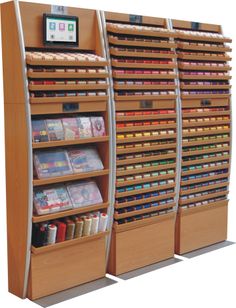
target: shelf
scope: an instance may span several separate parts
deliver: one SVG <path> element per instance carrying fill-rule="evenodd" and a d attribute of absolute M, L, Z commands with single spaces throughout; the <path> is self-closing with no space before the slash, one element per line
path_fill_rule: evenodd
<path fill-rule="evenodd" d="M 186 99 L 200 99 L 217 98 L 230 98 L 230 94 L 186 94 L 188 95 L 181 94 L 181 98 Z"/>
<path fill-rule="evenodd" d="M 229 151 L 230 149 L 230 148 L 228 145 L 227 147 L 215 148 L 202 150 L 190 151 L 186 152 L 182 152 L 182 155 L 183 157 L 188 156 L 203 154 L 214 153 L 226 151 Z"/>
<path fill-rule="evenodd" d="M 117 144 L 130 143 L 132 143 L 140 141 L 156 140 L 165 139 L 172 139 L 176 138 L 176 134 L 174 132 L 173 134 L 169 134 L 153 136 L 149 136 L 135 137 L 130 138 L 118 139 L 116 140 Z"/>
<path fill-rule="evenodd" d="M 230 157 L 229 155 L 225 155 L 223 156 L 218 157 L 214 157 L 203 159 L 194 160 L 183 162 L 182 161 L 182 166 L 190 166 L 194 164 L 194 165 L 197 164 L 212 162 L 216 162 L 229 159 Z"/>
<path fill-rule="evenodd" d="M 116 176 L 123 176 L 132 174 L 143 173 L 151 171 L 155 171 L 176 168 L 176 164 L 174 163 L 171 164 L 159 165 L 158 166 L 144 167 L 136 169 L 126 170 L 122 171 L 118 171 L 116 172 Z"/>
<path fill-rule="evenodd" d="M 183 122 L 182 126 L 183 128 L 194 127 L 199 127 L 212 126 L 221 125 L 225 124 L 230 125 L 230 119 L 226 120 L 220 120 L 212 121 L 192 122 L 185 123 Z M 205 114 L 204 115 L 205 117 Z"/>
<path fill-rule="evenodd" d="M 149 213 L 161 210 L 173 208 L 175 205 L 175 203 L 171 203 L 164 205 L 154 206 L 152 207 L 139 210 L 130 211 L 125 213 L 120 214 L 116 213 L 114 215 L 114 219 L 118 220 L 121 219 L 131 217 L 138 215 L 145 214 L 145 213 Z"/>
<path fill-rule="evenodd" d="M 207 51 L 214 52 L 230 52 L 233 50 L 229 47 L 225 46 L 226 47 L 207 46 L 200 46 L 196 44 L 192 45 L 194 44 L 189 45 L 191 44 L 182 43 L 178 43 L 178 49 L 189 50 Z"/>
<path fill-rule="evenodd" d="M 230 133 L 230 129 L 218 130 L 215 129 L 215 130 L 200 131 L 194 132 L 183 133 L 182 136 L 184 137 L 201 136 L 214 135 L 221 134 Z"/>
<path fill-rule="evenodd" d="M 230 80 L 231 78 L 231 76 L 227 75 L 222 76 L 220 75 L 221 76 L 211 75 L 188 75 L 180 72 L 179 75 L 180 79 L 191 80 Z"/>
<path fill-rule="evenodd" d="M 113 78 L 122 79 L 173 79 L 177 78 L 177 75 L 175 74 L 121 74 L 114 72 L 113 73 Z"/>
<path fill-rule="evenodd" d="M 209 42 L 220 43 L 230 43 L 233 41 L 229 38 L 223 37 L 222 38 L 218 37 L 215 37 L 195 35 L 181 33 L 177 33 L 177 36 L 175 36 L 179 39 L 193 41 Z"/>
<path fill-rule="evenodd" d="M 186 113 L 182 113 L 182 117 L 185 118 L 200 117 L 217 116 L 221 116 L 226 115 L 230 116 L 230 111 L 211 111 L 207 112 L 203 111 L 205 112 L 194 112 Z"/>
<path fill-rule="evenodd" d="M 120 154 L 135 153 L 147 151 L 157 150 L 166 149 L 176 149 L 176 143 L 174 142 L 172 143 L 168 143 L 160 145 L 151 146 L 141 147 L 136 147 L 130 148 L 118 149 L 116 150 L 116 154 Z"/>
<path fill-rule="evenodd" d="M 152 181 L 168 179 L 175 179 L 176 174 L 174 173 L 172 174 L 161 175 L 155 176 L 146 177 L 144 178 L 135 180 L 131 180 L 121 181 L 123 182 L 116 181 L 116 187 L 120 187 L 132 185 L 138 184 L 145 183 Z"/>
<path fill-rule="evenodd" d="M 176 197 L 174 192 L 172 193 L 166 194 L 152 197 L 139 199 L 137 200 L 121 203 L 115 203 L 115 209 L 118 209 L 133 206 L 142 204 L 146 204 L 146 203 L 158 201 L 167 199 Z"/>
<path fill-rule="evenodd" d="M 178 87 L 175 85 L 133 85 L 127 84 L 121 85 L 114 83 L 113 88 L 116 90 L 174 90 Z"/>
<path fill-rule="evenodd" d="M 176 48 L 177 46 L 177 44 L 170 42 L 159 42 L 161 43 L 150 42 L 130 40 L 122 40 L 109 36 L 108 35 L 108 40 L 110 44 L 118 45 L 123 46 L 123 45 L 128 46 L 136 46 L 151 47 L 158 48 L 169 49 Z"/>
<path fill-rule="evenodd" d="M 33 185 L 36 186 L 40 186 L 50 184 L 59 183 L 84 179 L 92 177 L 97 177 L 110 174 L 108 169 L 104 169 L 104 170 L 95 171 L 80 173 L 62 176 L 55 177 L 42 179 L 34 179 L 33 181 Z"/>
<path fill-rule="evenodd" d="M 229 185 L 229 182 L 223 182 L 225 183 L 214 184 L 206 186 L 200 187 L 194 189 L 184 190 L 181 189 L 180 194 L 183 195 L 187 195 L 195 193 L 202 192 L 207 190 L 219 188 L 226 187 Z"/>
<path fill-rule="evenodd" d="M 30 103 L 34 104 L 35 103 L 64 103 L 69 102 L 67 103 L 78 102 L 91 102 L 102 101 L 106 101 L 108 100 L 108 96 L 106 95 L 102 96 L 88 96 L 82 97 L 84 96 L 66 97 L 31 97 L 30 99 Z"/>
<path fill-rule="evenodd" d="M 56 219 L 70 216 L 85 213 L 95 211 L 102 209 L 107 209 L 109 205 L 109 203 L 103 203 L 99 204 L 91 205 L 84 207 L 76 208 L 64 211 L 37 216 L 35 214 L 32 218 L 32 222 L 34 223 L 37 223 L 47 221 Z"/>
<path fill-rule="evenodd" d="M 82 90 L 106 90 L 108 89 L 108 85 L 106 84 L 74 84 L 76 85 L 69 84 L 51 85 L 35 85 L 29 84 L 29 90 L 32 91 L 59 91 Z"/>
<path fill-rule="evenodd" d="M 171 128 L 176 129 L 176 123 L 172 124 L 165 124 L 149 125 L 143 126 L 145 125 L 135 126 L 129 126 L 120 128 L 116 128 L 116 131 L 117 133 L 122 132 L 132 132 L 143 131 L 158 130 Z"/>
<path fill-rule="evenodd" d="M 125 121 L 134 121 L 143 120 L 147 120 L 162 119 L 160 120 L 167 119 L 171 119 L 176 118 L 176 113 L 173 113 L 169 114 L 164 114 L 150 115 L 130 116 L 116 116 L 116 122 Z"/>
<path fill-rule="evenodd" d="M 122 101 L 139 100 L 170 100 L 175 99 L 178 97 L 175 95 L 119 95 L 115 94 L 114 97 L 116 101 Z"/>
<path fill-rule="evenodd" d="M 182 170 L 182 176 L 192 175 L 202 173 L 214 171 L 218 170 L 225 169 L 229 168 L 229 164 L 227 164 L 229 163 L 218 166 L 208 167 L 204 167 L 200 169 L 197 169 L 185 171 L 183 172 Z"/>
<path fill-rule="evenodd" d="M 157 53 L 152 52 L 148 52 L 132 51 L 121 51 L 111 47 L 110 50 L 110 54 L 113 56 L 127 57 L 144 58 L 163 59 L 176 59 L 178 55 L 174 54 L 163 53 L 155 52 Z"/>
<path fill-rule="evenodd" d="M 174 32 L 168 31 L 158 31 L 158 28 L 156 31 L 152 30 L 142 30 L 142 31 L 134 29 L 123 29 L 114 27 L 108 24 L 107 27 L 107 31 L 112 33 L 121 34 L 135 35 L 139 36 L 139 35 L 143 36 L 156 37 L 166 37 L 164 38 L 176 37 L 176 35 Z"/>
<path fill-rule="evenodd" d="M 224 173 L 222 174 L 211 176 L 201 178 L 197 178 L 192 180 L 185 181 L 181 181 L 181 186 L 191 185 L 192 184 L 204 182 L 214 180 L 225 178 L 228 178 L 229 177 L 229 173 Z M 223 167 L 222 169 L 224 169 Z"/>
<path fill-rule="evenodd" d="M 204 144 L 213 144 L 225 142 L 229 142 L 232 140 L 228 137 L 226 138 L 221 138 L 205 140 L 201 140 L 193 141 L 183 142 L 182 146 L 184 147 L 197 146 Z"/>
<path fill-rule="evenodd" d="M 215 202 L 212 202 L 205 205 L 201 205 L 189 208 L 185 208 L 179 207 L 179 213 L 182 215 L 186 215 L 206 210 L 211 210 L 215 208 L 225 206 L 225 202 L 227 204 L 228 202 L 227 197 L 226 199 Z"/>
<path fill-rule="evenodd" d="M 138 68 L 136 69 L 142 68 L 159 69 L 172 69 L 177 68 L 177 65 L 175 63 L 169 64 L 155 64 L 137 63 L 133 63 L 119 62 L 112 60 L 111 62 L 112 66 L 116 68 L 116 67 L 121 68 Z"/>
<path fill-rule="evenodd" d="M 70 240 L 68 240 L 58 243 L 52 245 L 42 246 L 44 247 L 35 248 L 33 245 L 31 248 L 32 254 L 36 255 L 53 251 L 73 245 L 75 245 L 98 239 L 102 237 L 103 237 L 107 236 L 109 232 L 107 231 L 103 232 L 100 232 L 94 235 L 86 236 Z"/>
<path fill-rule="evenodd" d="M 190 89 L 194 90 L 195 89 L 200 89 L 198 90 L 205 89 L 209 90 L 213 89 L 215 90 L 216 89 L 229 89 L 232 87 L 229 85 L 180 85 L 180 89 L 183 90 Z"/>
<path fill-rule="evenodd" d="M 233 60 L 231 58 L 231 57 L 225 55 L 221 56 L 216 54 L 217 55 L 212 56 L 193 54 L 186 54 L 178 53 L 178 57 L 179 59 L 188 60 L 210 61 L 225 62 Z"/>
<path fill-rule="evenodd" d="M 159 155 L 155 155 L 146 157 L 135 158 L 131 159 L 119 160 L 116 161 L 116 165 L 119 166 L 130 164 L 132 164 L 152 161 L 156 160 L 169 159 L 174 158 L 176 157 L 176 153 L 172 153 L 172 154 Z"/>
<path fill-rule="evenodd" d="M 116 224 L 113 225 L 113 230 L 114 228 L 115 232 L 121 232 L 130 230 L 148 225 L 165 220 L 174 218 L 175 217 L 175 213 L 173 212 L 169 213 L 155 216 L 153 217 L 147 218 L 140 220 L 135 221 L 120 225 Z"/>
<path fill-rule="evenodd" d="M 82 138 L 81 139 L 71 140 L 53 141 L 45 142 L 41 142 L 37 143 L 33 142 L 32 144 L 32 148 L 35 149 L 46 148 L 66 146 L 84 144 L 93 143 L 97 143 L 109 141 L 109 136 L 102 136 L 100 137 Z"/>
<path fill-rule="evenodd" d="M 86 66 L 91 67 L 103 67 L 108 65 L 108 62 L 106 61 L 79 61 L 71 60 L 73 61 L 63 60 L 40 60 L 35 60 L 27 58 L 26 59 L 26 63 L 30 65 L 41 66 L 65 66 L 82 67 Z"/>
<path fill-rule="evenodd" d="M 48 79 L 52 78 L 54 79 L 59 78 L 66 79 L 70 78 L 81 79 L 100 79 L 102 78 L 103 79 L 108 77 L 108 73 L 81 73 L 73 72 L 75 73 L 69 72 L 32 72 L 28 71 L 27 74 L 29 78 L 37 78 Z"/>
<path fill-rule="evenodd" d="M 200 71 L 227 71 L 231 70 L 231 67 L 227 65 L 221 66 L 222 67 L 215 66 L 199 65 L 189 65 L 183 64 L 179 62 L 178 64 L 178 68 L 182 70 Z"/>
<path fill-rule="evenodd" d="M 179 202 L 180 205 L 184 205 L 197 202 L 200 201 L 201 201 L 217 197 L 222 196 L 224 196 L 228 194 L 230 192 L 226 191 L 221 191 L 223 192 L 212 193 L 198 197 L 192 198 L 182 201 Z"/>

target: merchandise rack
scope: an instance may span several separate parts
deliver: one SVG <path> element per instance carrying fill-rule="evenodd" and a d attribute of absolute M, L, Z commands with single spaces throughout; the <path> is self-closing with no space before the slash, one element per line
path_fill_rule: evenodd
<path fill-rule="evenodd" d="M 111 238 L 108 272 L 117 275 L 166 259 L 173 257 L 174 251 L 174 244 L 173 240 L 176 204 L 176 182 L 178 170 L 177 131 L 177 114 L 176 55 L 173 49 L 176 45 L 173 40 L 174 33 L 168 30 L 168 22 L 164 19 L 105 12 L 102 16 L 107 54 L 111 66 L 110 75 L 110 82 L 113 87 L 114 130 L 116 157 L 115 172 L 116 176 L 114 185 L 116 189 L 114 204 L 114 220 Z M 139 22 L 132 21 L 137 17 L 139 18 Z"/>
<path fill-rule="evenodd" d="M 72 47 L 43 46 L 42 29 L 43 14 L 51 12 L 51 5 L 35 4 L 15 1 L 2 4 L 2 27 L 5 105 L 6 131 L 7 199 L 8 233 L 9 287 L 9 291 L 20 297 L 27 297 L 34 299 L 55 293 L 105 276 L 106 268 L 107 231 L 42 247 L 31 247 L 31 240 L 32 224 L 45 222 L 74 215 L 97 211 L 109 214 L 110 209 L 111 179 L 111 154 L 111 122 L 109 98 L 107 62 L 104 57 L 104 49 L 102 44 L 100 16 L 95 10 L 68 8 L 68 14 L 78 17 L 80 29 L 79 38 L 79 45 Z M 36 178 L 33 172 L 33 155 L 36 150 L 45 151 L 49 149 L 62 149 L 76 148 L 86 145 L 95 145 L 105 169 L 96 171 L 40 179 Z M 33 211 L 33 192 L 36 187 L 51 187 L 56 183 L 64 184 L 73 182 L 82 179 L 91 179 L 96 182 L 102 196 L 103 202 L 98 204 L 37 216 Z M 77 115 L 84 116 L 102 116 L 105 122 L 106 136 L 87 138 L 83 139 L 40 142 L 32 142 L 31 119 L 52 119 L 65 117 Z M 100 60 L 89 61 L 83 59 L 83 55 L 91 55 Z M 78 96 L 80 92 L 88 94 L 85 96 Z M 71 80 L 77 81 L 72 84 Z"/>
<path fill-rule="evenodd" d="M 230 168 L 231 140 L 231 126 L 230 77 L 229 72 L 231 68 L 228 63 L 231 59 L 228 53 L 232 49 L 225 43 L 230 43 L 231 39 L 224 37 L 220 26 L 207 24 L 172 20 L 172 25 L 176 35 L 180 89 L 182 112 L 182 168 L 179 201 L 179 207 L 176 224 L 175 252 L 181 254 L 225 240 L 227 236 L 227 219 L 228 191 Z"/>

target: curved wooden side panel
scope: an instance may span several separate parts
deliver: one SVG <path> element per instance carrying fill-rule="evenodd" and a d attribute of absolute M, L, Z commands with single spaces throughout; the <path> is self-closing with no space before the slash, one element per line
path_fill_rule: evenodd
<path fill-rule="evenodd" d="M 9 291 L 14 294 L 20 297 L 24 297 L 24 286 L 27 248 L 28 204 L 28 141 L 27 137 L 28 135 L 24 94 L 24 83 L 22 73 L 22 65 L 18 31 L 14 5 L 13 1 L 1 5 L 2 27 L 2 37 L 4 88 L 5 122 L 5 140 L 6 162 L 6 177 L 7 209 L 8 257 L 8 269 Z"/>

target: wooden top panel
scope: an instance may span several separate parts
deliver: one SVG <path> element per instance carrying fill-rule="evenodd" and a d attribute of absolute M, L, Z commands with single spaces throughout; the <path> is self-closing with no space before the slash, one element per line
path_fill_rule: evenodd
<path fill-rule="evenodd" d="M 51 14 L 51 5 L 31 3 L 24 2 L 20 2 L 20 7 L 25 44 L 26 47 L 33 47 L 40 48 L 45 47 L 43 44 L 43 14 L 46 13 Z M 96 11 L 92 10 L 68 7 L 68 15 L 78 16 L 79 20 L 79 43 L 78 48 L 84 50 L 96 50 L 96 40 L 94 39 L 94 35 L 96 36 L 97 32 L 96 21 Z"/>
<path fill-rule="evenodd" d="M 105 16 L 106 20 L 113 21 L 130 23 L 130 16 L 133 14 L 129 14 L 110 12 L 105 12 Z M 166 28 L 167 28 L 166 21 L 166 19 L 164 18 L 150 17 L 146 16 L 142 16 L 142 24 L 146 24 L 160 26 Z M 134 14 L 133 16 L 135 16 Z"/>
<path fill-rule="evenodd" d="M 202 31 L 210 32 L 221 33 L 221 27 L 222 26 L 218 25 L 203 23 L 199 23 L 199 30 Z M 192 26 L 193 22 L 191 21 L 189 21 L 177 20 L 174 19 L 172 20 L 173 28 L 177 28 L 189 30 L 192 30 Z"/>

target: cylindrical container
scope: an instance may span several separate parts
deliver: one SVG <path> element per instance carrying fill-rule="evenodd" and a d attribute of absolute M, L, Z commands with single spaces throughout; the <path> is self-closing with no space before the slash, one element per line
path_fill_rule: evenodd
<path fill-rule="evenodd" d="M 66 233 L 66 240 L 70 240 L 74 238 L 75 224 L 72 220 L 68 219 L 66 221 L 67 228 Z"/>
<path fill-rule="evenodd" d="M 74 236 L 75 238 L 82 237 L 83 231 L 84 221 L 82 219 L 78 218 L 75 223 L 75 232 Z"/>
<path fill-rule="evenodd" d="M 98 233 L 99 219 L 100 218 L 96 215 L 95 215 L 92 217 L 92 221 L 90 234 L 92 235 Z"/>
<path fill-rule="evenodd" d="M 55 244 L 56 241 L 57 227 L 55 224 L 50 224 L 48 225 L 47 240 L 47 245 Z"/>
<path fill-rule="evenodd" d="M 91 219 L 88 215 L 84 220 L 83 236 L 89 236 L 90 234 L 92 222 L 92 217 Z"/>
<path fill-rule="evenodd" d="M 106 213 L 102 213 L 100 216 L 99 223 L 98 231 L 101 232 L 102 232 L 106 231 L 108 219 L 108 215 Z"/>

